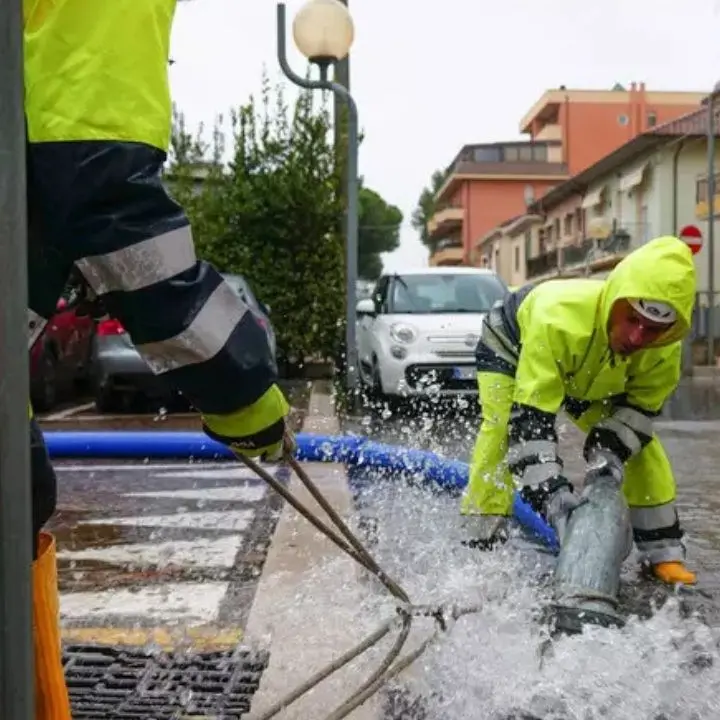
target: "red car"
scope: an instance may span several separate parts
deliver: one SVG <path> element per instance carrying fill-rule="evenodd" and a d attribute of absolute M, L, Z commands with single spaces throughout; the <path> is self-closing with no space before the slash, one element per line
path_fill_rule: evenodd
<path fill-rule="evenodd" d="M 96 322 L 76 300 L 79 291 L 69 288 L 58 301 L 57 312 L 50 320 L 30 353 L 30 394 L 34 409 L 38 411 L 47 411 L 53 409 L 62 395 L 73 394 L 78 387 L 89 380 L 91 367 L 93 340 Z"/>

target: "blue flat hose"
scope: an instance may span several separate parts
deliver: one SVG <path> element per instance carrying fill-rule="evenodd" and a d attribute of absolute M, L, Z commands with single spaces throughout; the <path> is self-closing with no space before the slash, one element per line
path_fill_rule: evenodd
<path fill-rule="evenodd" d="M 44 436 L 51 458 L 98 459 L 156 459 L 211 460 L 234 459 L 233 451 L 198 431 L 45 431 Z M 376 442 L 357 436 L 339 436 L 298 433 L 296 437 L 297 447 L 296 458 L 301 461 L 336 462 L 352 466 L 382 470 L 389 474 L 410 475 L 440 487 L 460 491 L 468 483 L 469 467 L 466 463 L 448 459 L 430 451 L 410 449 Z M 521 526 L 554 550 L 557 546 L 557 539 L 553 530 L 516 492 L 513 505 L 513 515 Z"/>

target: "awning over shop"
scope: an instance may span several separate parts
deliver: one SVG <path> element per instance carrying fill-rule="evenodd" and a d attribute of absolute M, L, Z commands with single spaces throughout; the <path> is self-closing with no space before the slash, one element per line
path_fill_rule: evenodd
<path fill-rule="evenodd" d="M 600 188 L 588 192 L 584 197 L 580 206 L 584 209 L 594 208 L 602 203 L 606 187 L 607 186 L 601 186 Z"/>

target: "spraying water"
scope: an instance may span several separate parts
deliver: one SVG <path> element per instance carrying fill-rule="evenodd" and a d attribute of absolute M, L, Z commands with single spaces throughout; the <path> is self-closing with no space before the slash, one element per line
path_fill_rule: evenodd
<path fill-rule="evenodd" d="M 540 719 L 545 720 L 696 720 L 720 716 L 720 629 L 708 625 L 700 614 L 689 612 L 682 596 L 671 595 L 662 606 L 624 607 L 630 618 L 624 629 L 588 628 L 583 635 L 555 640 L 549 653 L 540 654 L 547 637 L 537 615 L 548 598 L 545 583 L 554 561 L 518 537 L 494 553 L 483 553 L 463 546 L 456 499 L 435 494 L 426 489 L 393 480 L 386 480 L 364 473 L 354 473 L 358 519 L 379 562 L 404 585 L 416 603 L 451 602 L 482 605 L 481 612 L 460 619 L 444 639 L 423 656 L 402 679 L 406 696 L 420 698 L 412 710 L 394 716 L 406 720 Z M 398 433 L 441 452 L 454 440 L 445 432 L 442 447 L 422 442 L 438 432 L 430 419 L 422 418 L 405 425 Z M 625 595 L 637 595 L 638 582 L 626 586 Z M 455 422 L 456 437 L 467 431 L 461 422 Z M 626 575 L 637 574 L 631 557 Z M 365 606 L 362 613 L 377 612 L 377 607 Z"/>

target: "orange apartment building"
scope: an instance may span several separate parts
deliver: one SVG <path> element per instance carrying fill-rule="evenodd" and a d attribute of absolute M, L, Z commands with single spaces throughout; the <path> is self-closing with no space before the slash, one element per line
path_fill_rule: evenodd
<path fill-rule="evenodd" d="M 553 187 L 572 177 L 637 136 L 659 125 L 697 109 L 706 94 L 693 92 L 656 92 L 647 90 L 644 83 L 632 83 L 629 90 L 617 84 L 612 90 L 571 90 L 562 86 L 558 89 L 546 91 L 521 120 L 520 131 L 530 136 L 530 141 L 465 145 L 450 165 L 447 180 L 436 196 L 437 210 L 428 224 L 429 236 L 436 241 L 436 250 L 430 258 L 430 265 L 457 265 L 466 264 L 492 266 L 494 256 L 483 253 L 479 246 L 489 232 L 511 217 L 523 215 L 527 207 Z"/>

